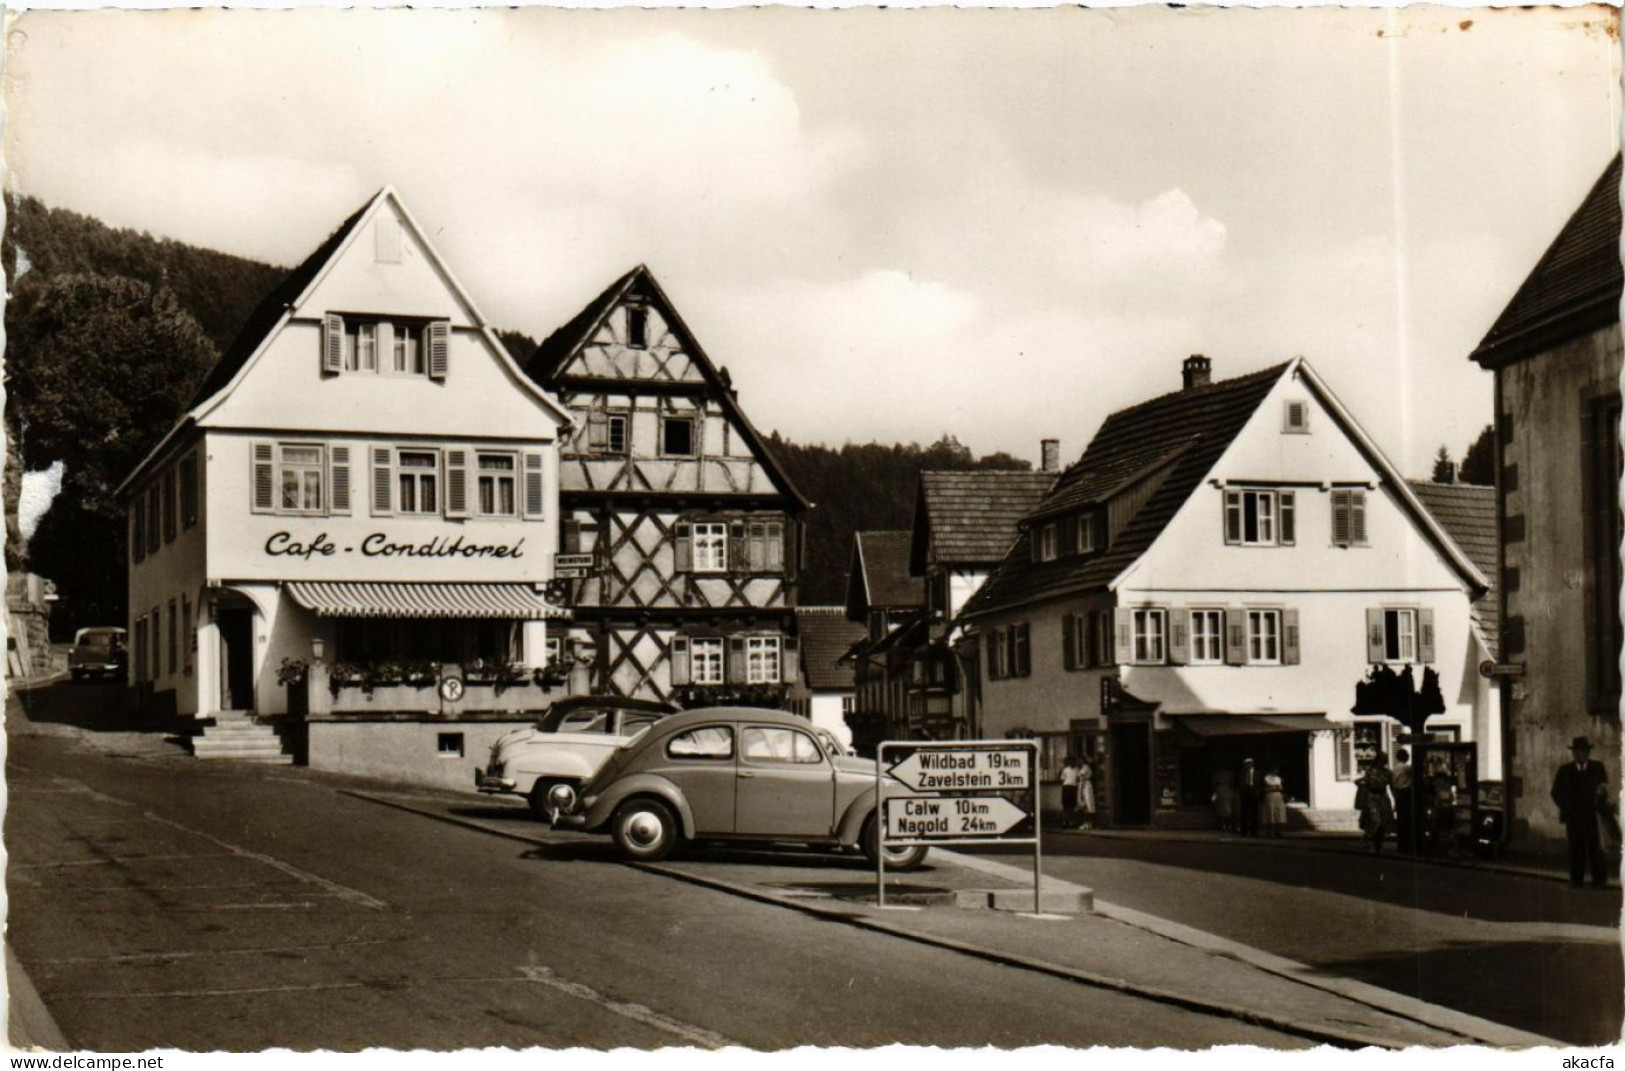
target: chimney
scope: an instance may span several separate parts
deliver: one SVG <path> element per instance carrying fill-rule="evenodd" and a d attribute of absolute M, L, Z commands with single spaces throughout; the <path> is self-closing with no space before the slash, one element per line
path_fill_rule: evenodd
<path fill-rule="evenodd" d="M 1052 438 L 1041 439 L 1041 471 L 1045 473 L 1056 473 L 1060 472 L 1059 459 L 1059 440 Z"/>
<path fill-rule="evenodd" d="M 1182 364 L 1183 382 L 1183 389 L 1187 391 L 1211 385 L 1211 362 L 1208 357 L 1198 354 L 1193 354 L 1185 359 Z"/>

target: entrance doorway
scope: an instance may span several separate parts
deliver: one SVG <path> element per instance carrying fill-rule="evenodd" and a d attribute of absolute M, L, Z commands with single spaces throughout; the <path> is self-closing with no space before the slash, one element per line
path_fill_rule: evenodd
<path fill-rule="evenodd" d="M 255 612 L 251 606 L 226 606 L 217 607 L 216 614 L 221 647 L 221 709 L 226 710 L 251 711 L 255 709 L 253 645 Z"/>
<path fill-rule="evenodd" d="M 1150 723 L 1115 724 L 1110 728 L 1114 774 L 1114 823 L 1122 825 L 1143 825 L 1150 821 L 1151 772 Z"/>

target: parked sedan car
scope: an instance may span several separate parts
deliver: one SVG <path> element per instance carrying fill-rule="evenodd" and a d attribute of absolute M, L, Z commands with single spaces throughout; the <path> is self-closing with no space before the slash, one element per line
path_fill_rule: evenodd
<path fill-rule="evenodd" d="M 484 794 L 512 794 L 526 798 L 535 817 L 545 820 L 550 816 L 547 801 L 552 786 L 563 784 L 579 791 L 618 746 L 678 709 L 665 703 L 630 698 L 589 696 L 564 699 L 553 705 L 534 726 L 516 730 L 498 739 L 492 747 L 488 767 L 476 771 L 476 788 Z"/>
<path fill-rule="evenodd" d="M 92 677 L 123 681 L 127 663 L 126 629 L 118 627 L 94 627 L 77 630 L 69 657 L 69 668 L 72 681 L 81 682 Z"/>
<path fill-rule="evenodd" d="M 557 826 L 611 834 L 625 859 L 650 862 L 665 857 L 683 840 L 789 842 L 820 846 L 860 847 L 873 862 L 878 851 L 875 762 L 840 753 L 823 743 L 817 730 L 796 714 L 761 709 L 720 707 L 691 710 L 668 717 L 616 752 L 578 796 L 567 789 L 552 790 Z M 887 850 L 886 867 L 900 871 L 914 869 L 924 861 L 929 848 L 919 846 Z M 908 793 L 899 782 L 889 780 L 888 793 Z"/>

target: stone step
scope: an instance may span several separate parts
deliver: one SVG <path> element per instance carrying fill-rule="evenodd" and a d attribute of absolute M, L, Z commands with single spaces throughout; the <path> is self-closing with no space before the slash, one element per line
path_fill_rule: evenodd
<path fill-rule="evenodd" d="M 273 735 L 263 736 L 262 735 L 219 738 L 206 737 L 194 738 L 193 743 L 194 750 L 240 750 L 262 748 L 273 748 L 280 749 L 282 745 L 281 739 Z"/>
<path fill-rule="evenodd" d="M 199 753 L 194 757 L 203 761 L 228 761 L 255 764 L 293 765 L 293 756 L 278 752 L 247 752 L 245 753 Z"/>
<path fill-rule="evenodd" d="M 213 726 L 206 728 L 201 735 L 208 738 L 226 738 L 246 736 L 276 736 L 276 731 L 268 726 L 245 724 L 243 725 Z"/>

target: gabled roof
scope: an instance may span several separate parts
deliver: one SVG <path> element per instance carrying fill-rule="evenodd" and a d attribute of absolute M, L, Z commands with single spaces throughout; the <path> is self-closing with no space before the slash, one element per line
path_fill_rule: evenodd
<path fill-rule="evenodd" d="M 1410 486 L 1422 503 L 1479 570 L 1491 580 L 1491 585 L 1474 603 L 1474 613 L 1483 627 L 1486 641 L 1493 644 L 1498 637 L 1499 605 L 1494 583 L 1498 573 L 1497 551 L 1496 496 L 1494 487 L 1465 484 L 1444 484 L 1425 481 L 1410 481 Z"/>
<path fill-rule="evenodd" d="M 960 614 L 964 619 L 1071 593 L 1111 587 L 1149 549 L 1283 376 L 1297 376 L 1394 494 L 1399 506 L 1443 555 L 1477 597 L 1488 587 L 1488 579 L 1421 502 L 1412 488 L 1305 360 L 1299 359 L 1205 387 L 1177 391 L 1110 415 L 1078 463 L 1068 470 L 1034 515 L 1047 514 L 1050 502 L 1069 495 L 1074 485 L 1103 485 L 1162 449 L 1168 452 L 1165 461 L 1142 467 L 1141 472 L 1166 471 L 1165 477 L 1103 553 L 1090 556 L 1064 556 L 1048 562 L 1032 561 L 1031 528 L 1016 541 L 1006 558 Z"/>
<path fill-rule="evenodd" d="M 775 483 L 804 511 L 813 505 L 801 493 L 737 402 L 731 384 L 725 381 L 648 267 L 640 264 L 617 279 L 562 326 L 550 333 L 540 344 L 526 371 L 531 378 L 548 390 L 556 390 L 570 360 L 591 341 L 608 314 L 629 293 L 637 290 L 657 305 L 669 327 L 682 343 L 683 350 L 700 370 L 714 396 L 728 414 Z"/>
<path fill-rule="evenodd" d="M 1156 459 L 1174 455 L 1169 476 L 1140 509 L 1104 553 L 1086 557 L 1072 556 L 1041 563 L 1032 561 L 1030 530 L 1019 536 L 1002 563 L 961 613 L 967 618 L 1057 594 L 1106 586 L 1148 549 L 1290 365 L 1282 364 L 1247 375 L 1165 395 L 1109 415 L 1079 461 L 1066 471 L 1033 513 L 1039 516 L 1050 511 L 1052 503 L 1091 500 L 1102 487 L 1117 486 L 1125 476 L 1149 467 Z"/>
<path fill-rule="evenodd" d="M 919 476 L 911 541 L 910 572 L 922 576 L 930 563 L 994 564 L 1001 560 L 1017 534 L 1017 523 L 1041 500 L 1057 479 L 1054 472 L 1022 470 L 970 470 L 962 471 L 922 471 Z"/>
<path fill-rule="evenodd" d="M 861 620 L 870 609 L 910 609 L 924 606 L 924 580 L 910 575 L 908 568 L 911 532 L 899 530 L 858 531 L 854 536 L 852 567 L 849 574 L 846 610 L 850 619 Z"/>
<path fill-rule="evenodd" d="M 816 607 L 798 607 L 795 612 L 800 642 L 801 669 L 807 688 L 815 690 L 851 691 L 855 686 L 854 669 L 850 662 L 842 664 L 841 660 L 865 634 L 864 625 L 847 620 L 842 607 L 820 606 Z"/>
<path fill-rule="evenodd" d="M 1470 357 L 1484 367 L 1495 368 L 1541 351 L 1619 320 L 1618 306 L 1625 283 L 1619 253 L 1622 219 L 1620 202 L 1621 158 L 1617 153 Z"/>

